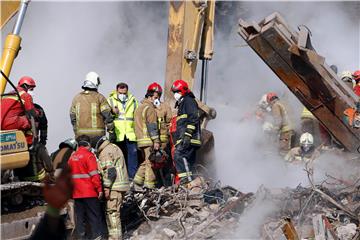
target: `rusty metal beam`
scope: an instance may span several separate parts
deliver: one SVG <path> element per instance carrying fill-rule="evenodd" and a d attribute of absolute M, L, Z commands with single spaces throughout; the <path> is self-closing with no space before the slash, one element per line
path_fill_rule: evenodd
<path fill-rule="evenodd" d="M 329 67 L 325 62 L 324 57 L 318 55 L 311 45 L 310 36 L 306 30 L 300 27 L 300 32 L 293 31 L 278 13 L 274 13 L 256 24 L 250 24 L 241 19 L 239 22 L 239 34 L 258 55 L 284 83 L 294 94 L 314 115 L 339 142 L 348 150 L 355 153 L 360 146 L 360 130 L 351 127 L 347 124 L 343 122 L 343 113 L 346 108 L 354 107 L 358 97 L 348 88 L 344 84 Z"/>

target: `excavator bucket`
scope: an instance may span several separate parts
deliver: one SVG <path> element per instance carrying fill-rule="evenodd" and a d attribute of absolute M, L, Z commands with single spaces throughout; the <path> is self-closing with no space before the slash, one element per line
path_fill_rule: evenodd
<path fill-rule="evenodd" d="M 249 23 L 243 20 L 239 20 L 239 34 L 257 54 L 287 86 L 303 104 L 347 150 L 354 152 L 358 151 L 360 147 L 360 132 L 359 128 L 354 128 L 344 121 L 344 111 L 350 108 L 354 108 L 359 99 L 348 86 L 343 83 L 332 69 L 325 63 L 325 59 L 316 52 L 311 43 L 311 32 L 304 26 L 299 27 L 299 31 L 295 31 L 291 29 L 282 16 L 278 13 L 274 13 L 257 23 L 253 22 Z"/>

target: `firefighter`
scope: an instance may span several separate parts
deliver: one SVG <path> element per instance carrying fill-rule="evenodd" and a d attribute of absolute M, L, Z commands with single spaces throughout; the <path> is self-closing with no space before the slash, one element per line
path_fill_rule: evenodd
<path fill-rule="evenodd" d="M 133 182 L 138 186 L 143 186 L 146 188 L 151 189 L 155 188 L 156 182 L 156 177 L 152 168 L 152 165 L 149 158 L 152 150 L 160 150 L 160 143 L 159 132 L 157 124 L 157 118 L 154 103 L 155 100 L 159 98 L 159 93 L 153 90 L 148 90 L 146 93 L 145 98 L 141 101 L 141 105 L 135 110 L 135 130 L 137 141 L 138 148 L 140 149 L 141 155 L 143 161 L 140 165 L 136 173 Z"/>
<path fill-rule="evenodd" d="M 70 166 L 74 188 L 72 196 L 74 200 L 75 220 L 75 232 L 78 238 L 85 239 L 86 223 L 90 228 L 90 235 L 86 239 L 104 238 L 106 228 L 101 206 L 99 201 L 103 196 L 102 186 L 95 155 L 91 152 L 90 137 L 85 135 L 82 135 L 77 138 L 78 146 L 77 151 L 73 153 L 68 162 L 69 168 Z"/>
<path fill-rule="evenodd" d="M 358 70 L 354 72 L 352 76 L 353 76 L 354 84 L 353 90 L 356 95 L 359 96 L 360 96 L 360 70 Z"/>
<path fill-rule="evenodd" d="M 351 89 L 353 89 L 354 85 L 352 75 L 353 74 L 349 71 L 343 71 L 340 75 L 341 80 Z"/>
<path fill-rule="evenodd" d="M 117 145 L 110 143 L 106 137 L 102 137 L 98 142 L 96 148 L 99 161 L 100 168 L 100 172 L 102 176 L 104 191 L 106 202 L 106 219 L 108 230 L 109 235 L 109 239 L 122 239 L 122 235 L 120 214 L 120 210 L 122 202 L 126 192 L 130 189 L 130 186 L 124 156 L 121 150 Z"/>
<path fill-rule="evenodd" d="M 109 136 L 112 140 L 114 137 L 114 127 L 113 118 L 111 114 L 111 109 L 106 99 L 102 94 L 98 93 L 98 87 L 100 84 L 100 79 L 98 74 L 94 72 L 89 72 L 86 76 L 85 80 L 82 87 L 83 91 L 76 95 L 73 100 L 70 110 L 70 117 L 73 128 L 75 135 L 75 139 L 81 135 L 88 135 L 90 138 L 91 147 L 95 147 L 96 142 L 103 136 L 105 135 L 105 128 L 109 132 Z"/>
<path fill-rule="evenodd" d="M 1 130 L 8 130 L 15 129 L 22 130 L 25 134 L 28 145 L 31 145 L 33 140 L 33 134 L 31 131 L 32 126 L 31 125 L 30 118 L 37 119 L 37 116 L 33 101 L 31 94 L 36 86 L 35 80 L 27 76 L 25 76 L 20 79 L 18 83 L 17 89 L 21 99 L 21 103 L 15 90 L 9 93 L 2 95 L 1 100 Z"/>
<path fill-rule="evenodd" d="M 138 165 L 138 161 L 136 140 L 134 119 L 134 115 L 135 111 L 138 106 L 138 103 L 134 96 L 128 91 L 128 85 L 125 83 L 120 83 L 116 85 L 116 90 L 113 91 L 107 99 L 111 107 L 114 116 L 114 120 L 116 139 L 116 143 L 121 149 L 126 157 L 126 160 L 129 176 L 132 180 L 133 179 L 137 169 Z"/>
<path fill-rule="evenodd" d="M 301 135 L 300 140 L 300 147 L 296 147 L 291 149 L 285 157 L 285 160 L 289 162 L 299 163 L 302 162 L 307 163 L 312 161 L 320 156 L 320 152 L 316 149 L 315 148 L 314 143 L 314 139 L 312 134 L 306 132 Z"/>
<path fill-rule="evenodd" d="M 267 93 L 267 101 L 271 110 L 271 114 L 272 118 L 271 128 L 272 132 L 279 135 L 279 151 L 280 155 L 286 155 L 291 148 L 294 136 L 294 131 L 291 125 L 286 108 L 280 101 L 276 93 Z"/>
<path fill-rule="evenodd" d="M 163 92 L 162 88 L 158 83 L 154 82 L 148 86 L 148 91 L 153 91 L 158 93 L 159 98 L 154 100 L 154 104 L 157 117 L 158 127 L 160 135 L 161 147 L 159 151 L 152 153 L 150 159 L 152 163 L 153 168 L 158 180 L 158 187 L 165 185 L 171 185 L 171 175 L 170 175 L 172 168 L 171 163 L 168 159 L 170 149 L 169 142 L 169 132 L 170 122 L 172 118 L 172 111 L 170 105 L 166 102 L 159 101 Z"/>
<path fill-rule="evenodd" d="M 177 173 L 180 183 L 186 183 L 192 180 L 191 171 L 196 159 L 196 150 L 201 146 L 200 135 L 201 130 L 200 128 L 199 109 L 194 95 L 190 90 L 187 83 L 183 80 L 175 80 L 170 90 L 173 92 L 176 101 L 175 108 L 177 108 L 176 127 L 176 131 L 172 133 L 172 139 L 174 146 L 175 144 L 174 160 Z"/>

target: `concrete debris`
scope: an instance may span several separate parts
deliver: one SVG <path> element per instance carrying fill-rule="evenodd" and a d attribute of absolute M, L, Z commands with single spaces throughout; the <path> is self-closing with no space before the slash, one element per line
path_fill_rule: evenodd
<path fill-rule="evenodd" d="M 285 239 L 289 240 L 304 239 L 313 239 L 317 240 L 328 239 L 358 239 L 360 235 L 359 223 L 360 211 L 360 186 L 357 181 L 345 187 L 332 185 L 331 188 L 320 185 L 309 187 L 298 186 L 294 189 L 268 189 L 262 186 L 256 193 L 243 193 L 229 186 L 221 187 L 217 184 L 212 184 L 202 178 L 192 183 L 198 191 L 193 192 L 194 187 L 180 187 L 176 189 L 172 187 L 164 187 L 154 190 L 146 190 L 140 193 L 135 191 L 130 193 L 126 196 L 122 212 L 123 226 L 125 231 L 124 238 L 129 239 L 212 239 L 242 237 L 264 239 Z M 246 216 L 253 208 L 257 209 L 260 204 L 269 204 L 274 210 L 269 212 L 262 220 L 254 225 L 246 222 L 248 218 L 242 219 L 242 216 Z M 258 235 L 239 235 L 239 227 L 244 227 L 244 223 L 259 229 Z"/>

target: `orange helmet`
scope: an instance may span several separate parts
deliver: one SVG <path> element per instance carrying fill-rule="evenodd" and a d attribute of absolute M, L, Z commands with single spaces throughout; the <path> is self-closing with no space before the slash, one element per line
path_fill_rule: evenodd
<path fill-rule="evenodd" d="M 174 81 L 172 86 L 171 89 L 171 90 L 173 93 L 180 92 L 183 97 L 186 93 L 190 92 L 189 91 L 188 83 L 183 80 L 177 80 L 175 81 Z"/>
<path fill-rule="evenodd" d="M 150 92 L 148 91 L 159 92 L 157 93 L 161 96 L 163 90 L 162 89 L 162 88 L 158 83 L 154 82 L 152 83 L 148 86 L 148 87 L 147 91 Z"/>
<path fill-rule="evenodd" d="M 266 99 L 268 103 L 269 103 L 274 100 L 277 99 L 278 99 L 278 97 L 276 93 L 272 92 L 271 92 L 267 94 Z"/>
<path fill-rule="evenodd" d="M 31 87 L 35 88 L 36 86 L 36 84 L 33 78 L 26 76 L 25 76 L 21 78 L 18 83 L 18 86 L 21 86 L 25 84 L 30 87 Z"/>
<path fill-rule="evenodd" d="M 358 70 L 353 73 L 353 77 L 355 81 L 359 81 L 360 79 L 360 70 Z"/>

